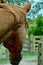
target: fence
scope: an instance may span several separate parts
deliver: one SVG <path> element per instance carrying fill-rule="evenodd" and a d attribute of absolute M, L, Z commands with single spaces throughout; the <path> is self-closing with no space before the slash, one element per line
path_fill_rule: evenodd
<path fill-rule="evenodd" d="M 38 45 L 38 65 L 43 65 L 43 36 L 41 36 L 41 40 Z"/>
<path fill-rule="evenodd" d="M 29 51 L 28 47 L 29 49 L 28 44 L 29 46 L 29 41 L 27 40 L 26 40 L 23 46 L 22 52 L 28 52 Z"/>
<path fill-rule="evenodd" d="M 33 52 L 38 52 L 38 45 L 40 41 L 42 44 L 42 40 L 41 42 L 43 36 L 34 36 L 32 33 L 30 36 L 30 47 L 31 51 L 30 49 L 31 54 Z"/>
<path fill-rule="evenodd" d="M 28 52 L 34 53 L 32 52 L 38 52 L 38 45 L 42 38 L 41 37 L 43 36 L 35 36 L 32 34 L 31 34 L 28 40 L 26 40 L 23 46 L 23 47 L 22 51 L 25 52 L 23 51 Z"/>
<path fill-rule="evenodd" d="M 37 36 L 31 35 L 30 38 L 30 47 L 31 45 L 30 49 L 32 49 L 30 51 L 31 53 L 36 52 L 38 52 L 38 65 L 43 65 L 43 36 Z"/>

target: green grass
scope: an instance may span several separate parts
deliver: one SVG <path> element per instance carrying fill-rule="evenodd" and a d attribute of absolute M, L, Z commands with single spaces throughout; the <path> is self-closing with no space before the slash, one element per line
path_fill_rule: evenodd
<path fill-rule="evenodd" d="M 23 56 L 25 57 L 36 56 L 39 54 L 35 52 L 31 54 L 32 53 L 27 52 L 23 52 Z"/>
<path fill-rule="evenodd" d="M 0 63 L 7 63 L 9 61 L 6 59 L 0 59 Z"/>

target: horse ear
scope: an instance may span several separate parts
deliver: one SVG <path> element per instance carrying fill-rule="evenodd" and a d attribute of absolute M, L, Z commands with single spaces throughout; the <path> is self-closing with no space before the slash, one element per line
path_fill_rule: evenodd
<path fill-rule="evenodd" d="M 28 3 L 28 4 L 23 7 L 23 8 L 26 13 L 30 10 L 31 6 L 31 2 Z"/>

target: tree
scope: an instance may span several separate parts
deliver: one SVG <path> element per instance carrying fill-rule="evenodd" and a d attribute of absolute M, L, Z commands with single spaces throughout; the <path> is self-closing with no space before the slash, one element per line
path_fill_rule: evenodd
<path fill-rule="evenodd" d="M 30 34 L 39 35 L 43 35 L 43 16 L 42 15 L 38 15 L 37 18 L 31 19 L 29 23 L 28 33 L 28 37 Z"/>
<path fill-rule="evenodd" d="M 43 35 L 43 18 L 40 14 L 36 19 L 36 22 L 37 26 L 34 32 L 34 35 Z"/>
<path fill-rule="evenodd" d="M 41 10 L 43 9 L 43 2 L 39 2 L 41 1 L 37 2 L 32 2 L 33 5 L 32 6 L 30 13 L 28 15 L 31 17 L 29 18 L 34 18 L 40 14 L 41 14 L 42 14 Z M 40 10 L 40 13 L 39 12 Z"/>

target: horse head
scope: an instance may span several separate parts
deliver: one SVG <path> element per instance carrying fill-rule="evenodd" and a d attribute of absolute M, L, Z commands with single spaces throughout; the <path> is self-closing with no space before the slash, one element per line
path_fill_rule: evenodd
<path fill-rule="evenodd" d="M 1 13 L 3 14 L 4 17 L 6 15 L 6 17 L 5 18 L 2 17 L 2 19 L 0 19 L 1 22 L 3 22 L 2 19 L 5 21 L 4 23 L 8 23 L 8 25 L 5 25 L 5 27 L 3 26 L 5 28 L 1 29 L 0 31 L 2 30 L 3 31 L 3 29 L 5 30 L 4 32 L 3 35 L 2 35 L 2 32 L 1 35 L 3 36 L 1 37 L 1 40 L 3 42 L 3 45 L 9 50 L 9 53 L 10 53 L 10 60 L 12 65 L 18 65 L 21 59 L 21 50 L 22 50 L 23 44 L 25 40 L 26 32 L 28 26 L 27 19 L 26 19 L 26 15 L 27 13 L 30 9 L 31 8 L 31 3 L 28 3 L 27 5 L 24 6 L 24 7 L 21 7 L 17 5 L 0 4 L 0 6 L 2 6 L 3 9 L 1 9 L 0 13 L 1 12 L 0 15 L 1 15 Z M 2 10 L 6 12 L 2 13 Z M 0 23 L 0 25 L 3 23 Z M 6 22 L 6 20 L 8 21 Z M 7 15 L 9 15 L 7 16 Z M 14 22 L 12 23 L 12 22 Z M 8 26 L 6 27 L 6 26 Z M 8 31 L 6 32 L 6 31 Z M 4 9 L 4 10 L 3 10 Z M 4 14 L 5 13 L 5 14 Z M 7 14 L 6 13 L 7 13 Z M 9 22 L 10 21 L 10 22 Z M 8 27 L 9 27 L 9 28 Z"/>

